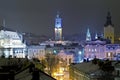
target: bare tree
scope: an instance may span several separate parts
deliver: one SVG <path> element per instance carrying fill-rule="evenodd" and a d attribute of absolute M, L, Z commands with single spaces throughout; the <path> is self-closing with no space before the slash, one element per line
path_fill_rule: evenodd
<path fill-rule="evenodd" d="M 46 66 L 48 70 L 48 74 L 51 75 L 52 75 L 53 72 L 56 71 L 59 63 L 59 59 L 57 55 L 48 53 L 45 55 L 46 59 Z"/>

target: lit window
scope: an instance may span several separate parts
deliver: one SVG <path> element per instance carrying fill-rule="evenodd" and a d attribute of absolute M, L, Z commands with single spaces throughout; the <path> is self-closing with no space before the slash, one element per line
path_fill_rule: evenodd
<path fill-rule="evenodd" d="M 95 53 L 97 51 L 95 48 Z"/>
<path fill-rule="evenodd" d="M 81 51 L 77 52 L 81 55 L 82 52 Z"/>
<path fill-rule="evenodd" d="M 17 53 L 17 51 L 14 52 Z"/>
<path fill-rule="evenodd" d="M 108 57 L 112 56 L 111 55 L 110 51 L 108 54 Z"/>
<path fill-rule="evenodd" d="M 93 48 L 92 51 L 93 52 L 94 52 Z"/>
<path fill-rule="evenodd" d="M 107 53 L 107 57 L 112 57 L 112 53 L 108 52 L 110 53 Z"/>
<path fill-rule="evenodd" d="M 91 51 L 90 48 L 89 51 Z"/>

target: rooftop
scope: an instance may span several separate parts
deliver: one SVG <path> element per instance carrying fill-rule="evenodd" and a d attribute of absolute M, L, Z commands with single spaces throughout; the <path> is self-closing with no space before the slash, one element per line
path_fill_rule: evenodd
<path fill-rule="evenodd" d="M 75 68 L 85 73 L 91 73 L 97 71 L 99 68 L 99 66 L 94 64 L 91 62 L 82 62 L 84 63 L 79 63 L 74 65 Z"/>

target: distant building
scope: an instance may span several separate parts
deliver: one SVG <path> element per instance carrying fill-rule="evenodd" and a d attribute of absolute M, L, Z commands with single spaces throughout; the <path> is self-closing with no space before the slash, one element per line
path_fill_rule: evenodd
<path fill-rule="evenodd" d="M 56 55 L 60 53 L 61 53 L 61 51 L 65 53 L 64 55 L 69 56 L 69 55 L 73 55 L 73 59 L 72 57 L 71 62 L 79 63 L 80 62 L 83 60 L 84 53 L 83 48 L 81 45 L 80 43 L 79 45 L 79 42 L 65 41 L 46 41 L 46 42 L 39 44 L 41 45 L 45 45 L 46 46 L 45 51 L 45 53 L 49 53 L 56 54 Z"/>
<path fill-rule="evenodd" d="M 25 58 L 26 54 L 26 45 L 24 44 L 22 34 L 19 33 L 10 29 L 6 28 L 2 26 L 0 28 L 0 56 L 4 55 L 6 57 L 10 57 L 8 56 L 14 57 L 14 56 L 18 58 Z"/>
<path fill-rule="evenodd" d="M 74 57 L 72 53 L 64 53 L 66 52 L 62 50 L 57 54 L 59 58 L 66 62 L 66 66 L 69 66 L 72 62 L 73 64 Z"/>
<path fill-rule="evenodd" d="M 55 19 L 55 40 L 58 41 L 62 40 L 62 18 L 61 20 L 60 16 L 58 12 L 57 15 Z"/>
<path fill-rule="evenodd" d="M 40 60 L 45 58 L 45 50 L 46 46 L 36 45 L 31 46 L 33 45 L 27 47 L 28 57 L 30 59 L 34 58 L 38 58 Z"/>
<path fill-rule="evenodd" d="M 104 26 L 104 38 L 107 39 L 111 40 L 111 43 L 114 43 L 114 25 L 112 24 L 110 12 L 107 13 L 107 18 L 106 16 L 107 20 Z"/>
<path fill-rule="evenodd" d="M 95 57 L 100 59 L 104 59 L 105 57 L 105 46 L 103 45 L 106 45 L 106 41 L 96 40 L 94 41 L 86 42 L 86 44 L 84 48 L 84 58 L 88 59 L 86 58 L 90 59 L 94 59 Z"/>
<path fill-rule="evenodd" d="M 108 43 L 106 39 L 95 39 L 97 40 L 93 40 L 88 42 L 87 41 L 84 47 L 84 58 L 87 59 L 87 58 L 91 60 L 95 58 L 103 59 L 116 60 L 117 60 L 117 57 L 120 52 L 120 44 L 110 44 L 108 40 Z"/>
<path fill-rule="evenodd" d="M 39 43 L 44 41 L 48 40 L 48 37 L 44 35 L 38 35 L 31 33 L 21 33 L 23 34 L 23 38 L 27 46 L 35 45 L 39 45 Z"/>
<path fill-rule="evenodd" d="M 120 44 L 106 44 L 105 47 L 105 54 L 107 59 L 112 60 L 117 60 L 118 57 L 120 52 Z"/>

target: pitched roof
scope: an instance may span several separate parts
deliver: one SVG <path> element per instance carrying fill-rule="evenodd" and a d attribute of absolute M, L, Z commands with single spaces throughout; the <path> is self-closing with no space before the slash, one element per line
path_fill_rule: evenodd
<path fill-rule="evenodd" d="M 94 64 L 91 62 L 84 62 L 82 63 L 81 63 L 74 65 L 75 68 L 85 73 L 90 73 L 95 71 L 99 69 L 99 66 Z"/>
<path fill-rule="evenodd" d="M 29 67 L 27 68 L 21 72 L 15 75 L 15 80 L 31 80 L 32 79 L 32 75 L 33 74 L 29 73 Z M 39 69 L 40 80 L 57 80 L 55 79 L 44 72 L 40 70 Z"/>

